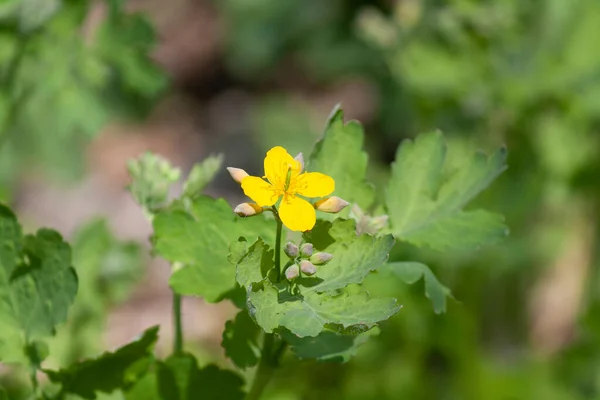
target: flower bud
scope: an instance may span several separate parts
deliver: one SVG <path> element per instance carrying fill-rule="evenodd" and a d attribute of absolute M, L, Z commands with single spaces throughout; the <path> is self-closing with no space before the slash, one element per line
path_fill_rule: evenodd
<path fill-rule="evenodd" d="M 301 260 L 300 263 L 300 268 L 302 272 L 303 273 L 309 276 L 313 275 L 317 272 L 316 267 L 314 264 L 307 260 Z"/>
<path fill-rule="evenodd" d="M 297 245 L 291 242 L 288 242 L 284 247 L 284 252 L 288 257 L 293 259 L 297 257 L 299 253 L 299 249 Z"/>
<path fill-rule="evenodd" d="M 333 255 L 329 253 L 325 252 L 319 252 L 314 254 L 310 257 L 310 261 L 316 265 L 321 265 L 325 264 L 330 261 L 333 257 Z"/>
<path fill-rule="evenodd" d="M 293 264 L 285 270 L 285 275 L 288 280 L 293 280 L 299 276 L 299 267 L 297 264 Z"/>
<path fill-rule="evenodd" d="M 302 256 L 309 257 L 312 255 L 313 251 L 313 244 L 311 243 L 306 243 L 301 246 L 300 251 L 302 255 Z"/>
<path fill-rule="evenodd" d="M 301 173 L 304 169 L 305 164 L 304 161 L 303 154 L 301 151 L 295 158 L 294 156 L 294 160 L 299 161 L 301 165 L 300 171 Z"/>
<path fill-rule="evenodd" d="M 263 208 L 258 205 L 254 203 L 241 203 L 234 209 L 234 213 L 241 217 L 247 217 L 260 214 L 263 212 Z"/>
<path fill-rule="evenodd" d="M 245 170 L 238 168 L 230 167 L 226 167 L 231 176 L 234 181 L 238 183 L 241 183 L 242 179 L 250 175 Z"/>
<path fill-rule="evenodd" d="M 320 211 L 330 213 L 338 213 L 344 209 L 344 208 L 350 204 L 346 201 L 336 196 L 332 196 L 318 201 L 314 205 L 315 208 Z"/>

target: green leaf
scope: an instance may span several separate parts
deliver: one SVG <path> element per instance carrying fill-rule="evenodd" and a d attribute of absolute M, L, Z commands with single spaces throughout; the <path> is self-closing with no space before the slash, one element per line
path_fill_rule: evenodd
<path fill-rule="evenodd" d="M 190 173 L 183 187 L 183 195 L 192 198 L 199 196 L 205 188 L 214 178 L 216 174 L 221 168 L 223 161 L 223 156 L 220 155 L 208 157 L 200 163 L 195 164 Z"/>
<path fill-rule="evenodd" d="M 29 235 L 22 237 L 21 228 L 12 212 L 4 206 L 0 205 L 0 319 L 2 327 L 0 331 L 0 361 L 23 361 L 23 353 L 25 349 L 25 338 L 32 340 L 47 337 L 54 334 L 55 327 L 66 319 L 68 310 L 73 301 L 77 291 L 77 277 L 71 265 L 71 249 L 57 232 L 45 229 L 39 230 L 36 235 Z"/>
<path fill-rule="evenodd" d="M 254 241 L 258 237 L 274 242 L 275 223 L 261 215 L 244 219 L 237 217 L 224 199 L 216 200 L 202 196 L 192 202 L 187 211 L 179 210 L 166 210 L 157 214 L 153 221 L 154 231 L 153 243 L 155 251 L 170 262 L 183 264 L 182 268 L 174 270 L 170 279 L 170 285 L 178 294 L 200 296 L 209 302 L 217 302 L 228 292 L 234 288 L 236 272 L 235 265 L 228 262 L 229 248 L 231 242 L 242 236 Z"/>
<path fill-rule="evenodd" d="M 222 346 L 225 350 L 226 356 L 232 360 L 236 366 L 243 369 L 257 365 L 260 354 L 260 349 L 258 343 L 258 337 L 260 332 L 260 328 L 256 324 L 249 315 L 247 310 L 241 310 L 233 320 L 226 323 L 222 339 Z"/>
<path fill-rule="evenodd" d="M 356 235 L 355 221 L 338 219 L 332 223 L 328 222 L 320 223 L 310 232 L 304 234 L 305 240 L 312 243 L 318 249 L 333 254 L 333 259 L 325 265 L 317 267 L 316 277 L 319 282 L 311 285 L 304 292 L 313 291 L 322 292 L 339 289 L 354 283 L 361 283 L 368 274 L 386 262 L 390 250 L 393 246 L 395 241 L 392 235 L 376 237 L 366 234 L 360 236 Z M 315 278 L 305 278 L 307 282 L 315 281 Z M 335 240 L 332 244 L 331 239 Z"/>
<path fill-rule="evenodd" d="M 300 338 L 287 331 L 283 331 L 282 335 L 297 357 L 301 359 L 314 359 L 325 362 L 346 362 L 357 353 L 359 347 L 363 344 L 370 338 L 379 334 L 379 328 L 375 327 L 367 331 L 356 335 L 342 335 L 332 331 L 325 330 L 315 337 L 310 337 Z"/>
<path fill-rule="evenodd" d="M 451 296 L 450 290 L 439 282 L 433 273 L 426 265 L 416 262 L 393 262 L 384 265 L 379 269 L 383 273 L 391 274 L 399 278 L 408 284 L 412 284 L 423 278 L 425 282 L 425 296 L 431 300 L 435 313 L 441 313 L 446 312 L 446 297 Z"/>
<path fill-rule="evenodd" d="M 10 400 L 8 396 L 8 395 L 4 389 L 0 388 L 0 400 Z"/>
<path fill-rule="evenodd" d="M 386 198 L 389 215 L 393 233 L 399 239 L 407 241 L 417 246 L 427 245 L 434 249 L 441 250 L 452 248 L 472 248 L 483 244 L 495 242 L 506 236 L 507 230 L 502 216 L 481 210 L 471 211 L 462 211 L 464 206 L 491 183 L 505 168 L 506 150 L 502 148 L 489 157 L 480 152 L 475 153 L 463 167 L 449 174 L 444 169 L 446 157 L 446 147 L 442 134 L 438 132 L 421 135 L 414 141 L 405 140 L 398 149 Z"/>
<path fill-rule="evenodd" d="M 316 336 L 323 330 L 325 324 L 334 324 L 341 325 L 345 328 L 356 325 L 362 325 L 371 326 L 380 321 L 387 319 L 399 311 L 400 307 L 394 298 L 370 298 L 367 292 L 332 294 L 321 294 L 299 287 L 297 293 L 291 294 L 287 288 L 281 290 L 265 282 L 263 290 L 248 293 L 249 311 L 259 325 L 268 333 L 279 327 L 285 327 L 299 337 Z"/>
<path fill-rule="evenodd" d="M 312 152 L 308 166 L 311 171 L 319 172 L 329 175 L 335 180 L 336 188 L 334 194 L 352 203 L 357 203 L 364 208 L 368 208 L 373 202 L 375 196 L 373 186 L 365 181 L 368 156 L 362 149 L 364 138 L 363 127 L 356 121 L 351 121 L 344 125 L 342 108 L 336 107 L 328 121 L 323 138 L 317 142 Z M 350 210 L 344 210 L 340 216 L 346 216 Z"/>
<path fill-rule="evenodd" d="M 53 382 L 62 384 L 62 392 L 75 394 L 89 400 L 96 399 L 96 392 L 110 393 L 120 388 L 126 389 L 131 386 L 144 375 L 154 359 L 153 349 L 158 337 L 158 327 L 152 327 L 147 330 L 136 340 L 120 348 L 115 352 L 107 352 L 96 358 L 87 360 L 74 364 L 68 368 L 57 371 L 46 370 L 44 371 Z"/>
<path fill-rule="evenodd" d="M 169 357 L 165 362 L 159 362 L 157 371 L 158 381 L 158 391 L 162 400 L 194 400 L 200 398 L 209 400 L 230 400 L 243 399 L 245 395 L 242 390 L 243 380 L 233 372 L 221 369 L 214 365 L 209 365 L 199 370 L 195 357 L 189 354 L 182 354 Z"/>
<path fill-rule="evenodd" d="M 132 179 L 132 183 L 128 187 L 135 201 L 147 211 L 153 212 L 166 205 L 167 199 L 171 185 L 179 180 L 180 172 L 177 168 L 172 167 L 169 162 L 161 157 L 149 152 L 146 152 L 138 158 L 128 161 L 128 167 L 129 173 Z"/>
<path fill-rule="evenodd" d="M 259 238 L 249 249 L 247 253 L 240 259 L 236 266 L 236 280 L 241 287 L 249 288 L 253 282 L 254 283 L 262 281 L 267 275 L 274 265 L 274 250 L 269 250 L 269 246 L 264 243 L 262 239 Z"/>

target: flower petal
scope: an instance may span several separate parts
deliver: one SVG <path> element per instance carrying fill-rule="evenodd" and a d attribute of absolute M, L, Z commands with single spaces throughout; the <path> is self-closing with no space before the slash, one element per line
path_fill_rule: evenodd
<path fill-rule="evenodd" d="M 285 185 L 286 180 L 289 168 L 292 170 L 292 177 L 299 175 L 302 168 L 301 163 L 293 158 L 283 147 L 277 146 L 267 152 L 264 162 L 264 166 L 265 174 L 270 183 L 278 188 L 283 189 Z"/>
<path fill-rule="evenodd" d="M 250 197 L 254 201 L 261 207 L 274 205 L 278 198 L 278 197 L 273 189 L 273 186 L 261 178 L 252 176 L 247 176 L 241 180 L 241 186 L 246 196 Z"/>
<path fill-rule="evenodd" d="M 327 175 L 316 172 L 307 173 L 301 174 L 298 178 L 298 186 L 297 193 L 307 197 L 322 197 L 331 194 L 335 188 L 335 183 L 333 179 Z"/>
<path fill-rule="evenodd" d="M 295 196 L 287 196 L 281 202 L 279 210 L 279 215 L 284 225 L 292 231 L 306 231 L 312 229 L 316 222 L 316 214 L 313 206 L 305 200 Z"/>

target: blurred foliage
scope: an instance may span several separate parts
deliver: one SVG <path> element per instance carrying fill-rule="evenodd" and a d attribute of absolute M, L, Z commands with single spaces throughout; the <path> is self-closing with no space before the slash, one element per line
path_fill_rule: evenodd
<path fill-rule="evenodd" d="M 50 167 L 50 171 L 64 177 L 75 177 L 81 174 L 85 155 L 83 147 L 111 117 L 136 115 L 144 111 L 163 89 L 166 83 L 165 75 L 148 59 L 148 54 L 153 46 L 154 30 L 145 18 L 136 14 L 126 14 L 121 0 L 107 0 L 100 2 L 88 0 L 1 0 L 0 5 L 0 141 L 3 145 L 0 155 L 0 188 L 4 193 L 3 197 L 9 197 L 9 185 L 17 180 L 20 171 L 32 166 Z"/>

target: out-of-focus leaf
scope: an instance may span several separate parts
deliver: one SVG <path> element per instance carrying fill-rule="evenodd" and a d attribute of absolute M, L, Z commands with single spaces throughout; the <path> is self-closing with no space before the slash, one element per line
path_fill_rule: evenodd
<path fill-rule="evenodd" d="M 74 364 L 68 368 L 57 371 L 44 370 L 53 382 L 62 384 L 62 394 L 71 393 L 92 400 L 96 398 L 96 392 L 110 393 L 121 388 L 126 389 L 131 386 L 144 375 L 154 359 L 153 349 L 158 337 L 158 326 L 148 329 L 136 340 L 120 348 L 114 352 L 107 352 L 96 358 L 87 360 Z"/>
<path fill-rule="evenodd" d="M 222 338 L 222 346 L 225 350 L 225 355 L 233 361 L 235 365 L 242 369 L 254 366 L 258 363 L 260 352 L 258 340 L 260 329 L 250 317 L 247 310 L 241 310 L 237 315 L 234 320 L 227 321 Z"/>
<path fill-rule="evenodd" d="M 408 284 L 412 284 L 423 278 L 425 282 L 425 296 L 431 300 L 435 313 L 442 313 L 446 311 L 446 297 L 451 296 L 450 290 L 441 284 L 426 265 L 416 262 L 393 262 L 384 265 L 380 269 L 381 273 L 394 275 Z"/>
<path fill-rule="evenodd" d="M 358 203 L 361 207 L 366 208 L 372 204 L 374 199 L 374 191 L 373 186 L 365 181 L 368 157 L 362 148 L 364 140 L 364 134 L 362 126 L 356 121 L 344 122 L 343 111 L 339 107 L 334 109 L 328 121 L 323 138 L 314 147 L 308 166 L 309 170 L 326 174 L 332 177 L 335 181 L 336 186 L 334 194 L 350 202 Z M 345 210 L 337 216 L 348 216 L 349 210 Z"/>
<path fill-rule="evenodd" d="M 351 357 L 355 355 L 361 345 L 365 343 L 370 337 L 379 335 L 379 328 L 375 327 L 367 331 L 356 335 L 342 335 L 332 331 L 325 330 L 315 337 L 307 337 L 301 338 L 286 331 L 282 333 L 285 340 L 289 343 L 294 354 L 301 359 L 314 359 L 325 362 L 345 362 L 349 361 Z"/>
<path fill-rule="evenodd" d="M 248 294 L 249 311 L 259 325 L 268 333 L 281 326 L 286 328 L 299 337 L 316 336 L 323 330 L 325 324 L 332 324 L 341 325 L 345 328 L 356 325 L 362 325 L 371 326 L 394 315 L 401 309 L 395 299 L 371 297 L 365 292 L 333 294 L 321 294 L 299 287 L 297 293 L 291 294 L 288 289 L 281 290 L 265 282 L 263 289 Z"/>
<path fill-rule="evenodd" d="M 507 232 L 502 216 L 481 210 L 471 211 L 462 211 L 464 206 L 491 183 L 505 169 L 506 149 L 501 149 L 489 157 L 479 151 L 473 155 L 463 167 L 454 172 L 442 183 L 446 154 L 446 148 L 442 134 L 437 132 L 418 136 L 415 141 L 405 140 L 398 149 L 386 198 L 387 206 L 394 235 L 399 239 L 407 241 L 419 246 L 427 245 L 438 250 L 444 250 L 450 248 L 471 248 L 487 243 L 492 243 L 506 236 Z"/>
<path fill-rule="evenodd" d="M 195 164 L 183 186 L 183 195 L 192 198 L 201 195 L 206 186 L 211 182 L 216 174 L 221 168 L 223 161 L 223 156 L 220 155 L 208 157 L 200 163 Z"/>
<path fill-rule="evenodd" d="M 221 199 L 216 200 L 206 197 L 199 197 L 192 202 L 188 212 L 180 210 L 166 210 L 157 214 L 153 222 L 154 230 L 153 244 L 157 253 L 169 261 L 183 264 L 182 268 L 174 270 L 170 279 L 170 286 L 179 294 L 200 296 L 209 302 L 219 301 L 223 296 L 234 288 L 236 271 L 235 265 L 228 262 L 229 248 L 230 242 L 241 236 L 254 241 L 258 236 L 269 242 L 274 242 L 275 223 L 261 215 L 250 218 L 242 219 L 235 215 L 225 200 Z"/>
<path fill-rule="evenodd" d="M 153 212 L 166 205 L 170 187 L 173 183 L 177 182 L 180 176 L 180 171 L 172 166 L 168 161 L 157 155 L 147 152 L 137 159 L 129 160 L 128 165 L 129 173 L 132 179 L 132 183 L 128 187 L 128 189 L 138 204 L 149 212 Z"/>
<path fill-rule="evenodd" d="M 39 230 L 36 235 L 22 236 L 21 228 L 13 213 L 6 207 L 0 205 L 0 319 L 2 328 L 0 332 L 0 358 L 4 361 L 22 361 L 22 356 L 25 349 L 24 336 L 31 340 L 52 336 L 57 325 L 66 319 L 68 310 L 77 292 L 77 276 L 71 265 L 71 249 L 57 232 L 46 229 Z"/>

